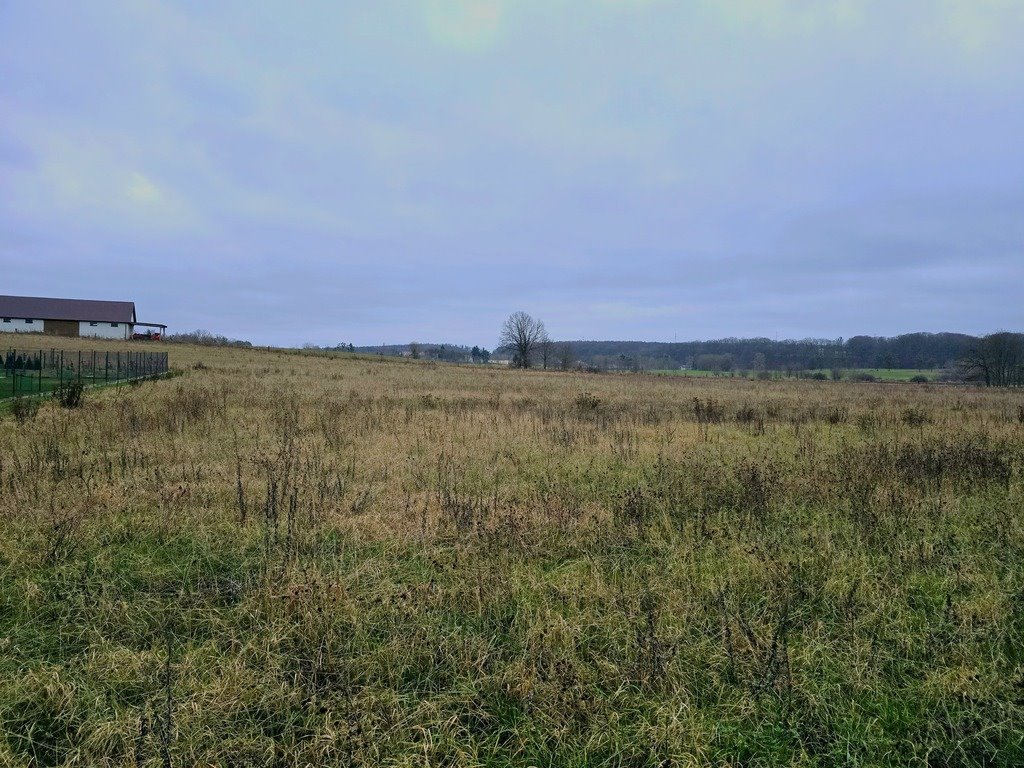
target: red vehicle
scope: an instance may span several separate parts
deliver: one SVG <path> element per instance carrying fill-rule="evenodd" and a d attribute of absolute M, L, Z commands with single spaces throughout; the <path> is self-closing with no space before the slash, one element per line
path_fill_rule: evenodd
<path fill-rule="evenodd" d="M 143 340 L 158 341 L 162 338 L 160 332 L 152 331 L 142 333 L 133 333 L 131 337 L 134 340 Z"/>

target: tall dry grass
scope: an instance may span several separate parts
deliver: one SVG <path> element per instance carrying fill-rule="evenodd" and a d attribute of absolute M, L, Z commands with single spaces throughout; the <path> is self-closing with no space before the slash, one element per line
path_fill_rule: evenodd
<path fill-rule="evenodd" d="M 833 765 L 837 764 L 1012 765 L 1024 763 L 1024 588 L 1022 510 L 1024 431 L 1020 393 L 903 385 L 681 379 L 508 371 L 356 357 L 170 346 L 180 378 L 91 393 L 77 411 L 46 404 L 31 418 L 0 420 L 0 763 L 44 765 Z"/>

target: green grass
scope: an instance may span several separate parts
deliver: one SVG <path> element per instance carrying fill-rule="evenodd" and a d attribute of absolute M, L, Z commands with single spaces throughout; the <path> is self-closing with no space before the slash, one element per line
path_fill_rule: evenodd
<path fill-rule="evenodd" d="M 28 394 L 48 393 L 58 388 L 60 384 L 59 379 L 46 376 L 40 378 L 37 372 L 18 373 L 12 376 L 9 371 L 0 376 L 0 399 L 15 397 Z"/>
<path fill-rule="evenodd" d="M 649 766 L 1024 765 L 1024 414 L 1018 392 L 728 379 L 692 381 L 332 359 L 253 351 L 196 351 L 180 378 L 90 395 L 78 410 L 47 403 L 24 422 L 0 419 L 0 765 L 226 765 Z"/>
<path fill-rule="evenodd" d="M 37 372 L 18 373 L 12 377 L 9 372 L 5 375 L 0 375 L 0 402 L 25 395 L 49 395 L 61 387 L 61 381 L 60 377 L 44 376 L 40 377 Z M 108 379 L 98 378 L 94 381 L 91 377 L 84 377 L 82 381 L 84 386 L 90 389 L 94 389 L 128 383 L 130 379 Z M 69 374 L 63 381 L 67 382 L 73 379 L 73 374 Z M 143 380 L 142 376 L 136 380 Z"/>
<path fill-rule="evenodd" d="M 892 381 L 907 382 L 916 376 L 924 376 L 933 381 L 937 379 L 941 371 L 938 369 L 893 369 L 866 368 L 862 369 L 854 369 L 844 370 L 844 376 L 849 376 L 853 374 L 860 373 L 868 374 L 882 381 Z"/>

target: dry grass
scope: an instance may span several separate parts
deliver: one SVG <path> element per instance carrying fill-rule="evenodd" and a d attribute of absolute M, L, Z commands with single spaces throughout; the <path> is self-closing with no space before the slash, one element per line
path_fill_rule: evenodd
<path fill-rule="evenodd" d="M 0 765 L 836 765 L 1016 765 L 1024 762 L 1023 419 L 1020 393 L 913 386 L 530 373 L 351 357 L 167 346 L 179 378 L 90 394 L 77 411 L 46 404 L 34 417 L 0 422 Z"/>

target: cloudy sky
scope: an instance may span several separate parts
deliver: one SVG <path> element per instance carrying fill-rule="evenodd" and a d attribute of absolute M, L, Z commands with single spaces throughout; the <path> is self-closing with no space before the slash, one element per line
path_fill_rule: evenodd
<path fill-rule="evenodd" d="M 141 318 L 274 344 L 448 341 L 492 346 L 504 316 L 521 308 L 544 319 L 555 338 L 679 340 L 728 336 L 830 337 L 949 329 L 975 333 L 1024 326 L 1024 0 L 333 0 L 321 2 L 0 1 L 0 293 L 136 300 Z"/>

